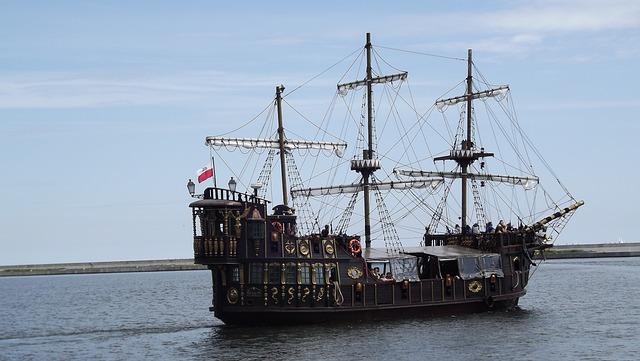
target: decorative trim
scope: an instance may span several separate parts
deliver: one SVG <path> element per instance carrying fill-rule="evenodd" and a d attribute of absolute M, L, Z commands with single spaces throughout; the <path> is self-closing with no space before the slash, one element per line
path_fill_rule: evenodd
<path fill-rule="evenodd" d="M 469 291 L 473 292 L 474 293 L 478 293 L 482 290 L 483 286 L 482 285 L 479 281 L 475 280 L 471 282 L 470 282 L 468 286 Z"/>
<path fill-rule="evenodd" d="M 363 276 L 363 271 L 359 268 L 355 266 L 351 267 L 347 270 L 347 272 L 348 276 L 353 279 L 355 280 Z"/>

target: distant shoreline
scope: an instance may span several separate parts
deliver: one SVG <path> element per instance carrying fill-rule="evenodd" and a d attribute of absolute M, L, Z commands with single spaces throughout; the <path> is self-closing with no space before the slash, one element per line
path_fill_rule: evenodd
<path fill-rule="evenodd" d="M 640 243 L 606 243 L 602 244 L 587 244 L 565 245 L 553 245 L 555 246 L 544 253 L 545 259 L 561 259 L 584 258 L 599 258 L 622 257 L 640 257 Z"/>
<path fill-rule="evenodd" d="M 0 266 L 0 277 L 15 276 L 58 275 L 77 274 L 118 273 L 141 272 L 181 271 L 200 270 L 206 270 L 207 266 L 194 264 L 194 259 L 168 259 L 164 260 L 150 260 L 128 261 L 68 263 L 23 265 Z M 604 258 L 613 257 L 640 257 L 640 243 L 607 243 L 599 244 L 556 245 L 545 253 L 544 259 Z M 535 257 L 539 260 L 543 257 Z"/>
<path fill-rule="evenodd" d="M 128 261 L 67 263 L 49 264 L 21 265 L 0 266 L 0 277 L 5 276 L 24 276 L 47 275 L 84 274 L 107 273 L 150 272 L 173 271 L 206 270 L 207 266 L 194 264 L 194 259 L 167 259 L 165 260 L 150 260 Z"/>

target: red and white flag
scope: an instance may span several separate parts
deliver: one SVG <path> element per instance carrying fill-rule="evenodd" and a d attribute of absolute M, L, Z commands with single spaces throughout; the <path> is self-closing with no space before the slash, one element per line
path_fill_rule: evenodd
<path fill-rule="evenodd" d="M 211 163 L 197 170 L 197 178 L 199 183 L 201 183 L 206 180 L 214 176 L 214 173 L 213 168 Z"/>

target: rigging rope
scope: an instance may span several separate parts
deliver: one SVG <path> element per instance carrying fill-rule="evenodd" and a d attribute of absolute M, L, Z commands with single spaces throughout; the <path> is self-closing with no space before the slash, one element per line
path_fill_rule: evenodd
<path fill-rule="evenodd" d="M 402 52 L 415 54 L 418 55 L 426 56 L 451 60 L 462 61 L 466 62 L 468 60 L 466 59 L 460 58 L 447 56 L 432 54 L 415 51 L 399 49 L 397 48 L 388 47 L 377 45 L 376 47 L 378 48 L 385 49 Z"/>
<path fill-rule="evenodd" d="M 442 197 L 436 208 L 435 212 L 433 213 L 431 221 L 429 225 L 429 232 L 434 233 L 437 229 L 437 227 L 440 222 L 442 218 L 444 208 L 447 202 L 448 195 L 450 194 L 450 189 L 453 183 L 453 179 L 446 183 L 445 184 L 445 189 Z"/>
<path fill-rule="evenodd" d="M 388 254 L 390 253 L 395 255 L 405 251 L 400 240 L 393 221 L 390 216 L 383 198 L 382 194 L 377 185 L 378 181 L 376 177 L 372 175 L 372 181 L 371 185 L 373 189 L 380 220 L 380 224 L 382 231 L 386 249 Z"/>
<path fill-rule="evenodd" d="M 293 93 L 312 81 L 319 77 L 347 59 L 353 56 L 355 53 L 364 51 L 360 48 L 357 49 L 337 62 L 321 72 L 313 77 L 294 88 L 289 92 L 285 95 L 283 95 L 283 98 Z"/>
<path fill-rule="evenodd" d="M 313 212 L 308 195 L 304 197 L 296 197 L 291 200 L 298 216 L 298 221 L 297 223 L 299 234 L 311 235 L 313 227 Z M 286 154 L 287 169 L 287 173 L 292 188 L 300 188 L 303 186 L 303 182 L 294 158 L 291 154 Z"/>
<path fill-rule="evenodd" d="M 486 218 L 483 206 L 479 192 L 477 184 L 477 179 L 471 178 L 472 191 L 473 195 L 476 215 L 476 221 L 478 225 L 482 225 L 486 224 Z M 466 230 L 461 230 L 464 232 Z"/>
<path fill-rule="evenodd" d="M 242 129 L 246 127 L 254 121 L 262 114 L 266 111 L 272 109 L 272 102 L 270 102 L 267 106 L 254 117 L 244 124 L 237 128 L 228 132 L 217 135 L 220 136 L 224 136 L 235 133 Z"/>
<path fill-rule="evenodd" d="M 347 206 L 345 210 L 343 211 L 342 216 L 338 224 L 337 229 L 338 234 L 346 234 L 348 226 L 352 217 L 354 208 L 358 198 L 358 193 L 356 192 L 352 194 L 350 201 Z"/>
<path fill-rule="evenodd" d="M 276 149 L 270 149 L 266 158 L 261 172 L 258 178 L 258 183 L 262 184 L 262 186 L 258 192 L 259 197 L 265 199 L 267 198 L 267 191 L 271 176 L 273 161 L 276 153 Z"/>

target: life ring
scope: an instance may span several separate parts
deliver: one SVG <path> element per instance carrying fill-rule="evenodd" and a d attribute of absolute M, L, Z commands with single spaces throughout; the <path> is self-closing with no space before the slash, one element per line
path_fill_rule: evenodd
<path fill-rule="evenodd" d="M 281 223 L 277 221 L 273 222 L 272 221 L 272 226 L 280 233 L 284 232 L 283 231 L 283 227 Z"/>
<path fill-rule="evenodd" d="M 359 254 L 361 251 L 361 246 L 360 242 L 356 239 L 354 237 L 349 243 L 349 248 L 353 254 Z"/>

